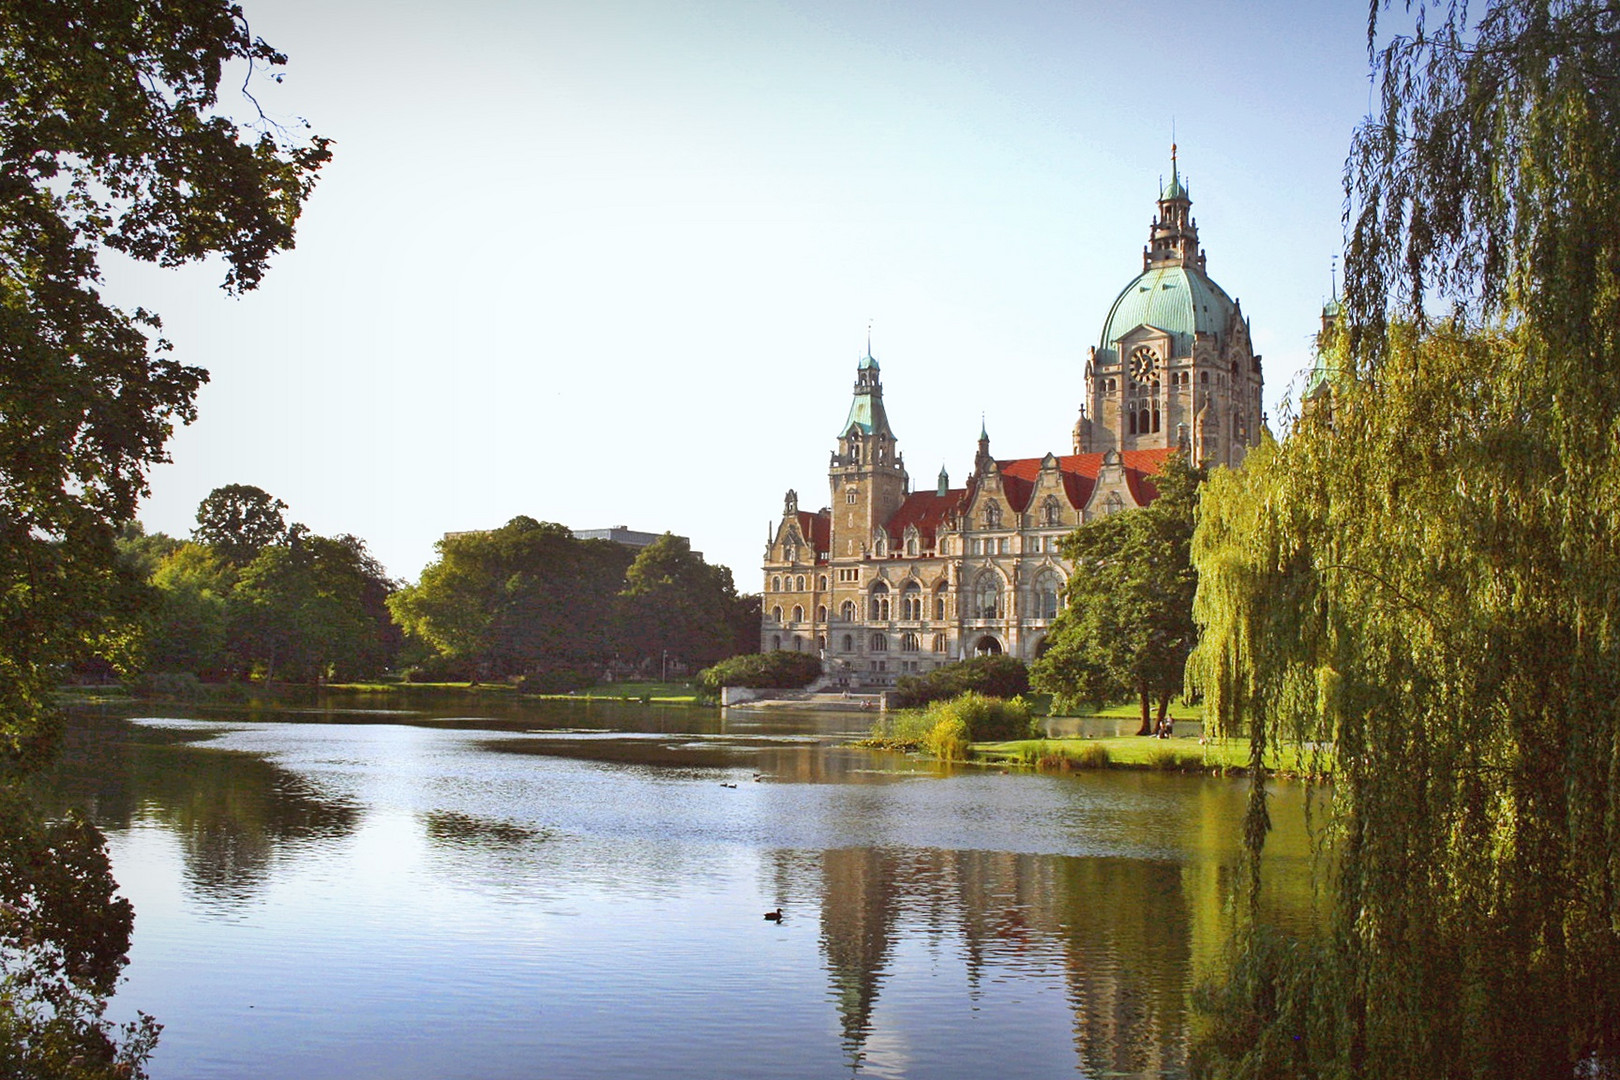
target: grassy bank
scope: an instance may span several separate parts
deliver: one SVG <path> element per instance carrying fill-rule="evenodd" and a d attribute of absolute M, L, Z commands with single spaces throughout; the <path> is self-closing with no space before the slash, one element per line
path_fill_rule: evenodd
<path fill-rule="evenodd" d="M 1248 739 L 1211 740 L 1203 743 L 1191 738 L 1160 739 L 1136 736 L 1107 738 L 1035 739 L 974 743 L 974 760 L 989 764 L 1009 765 L 1062 772 L 1086 769 L 1130 769 L 1177 772 L 1228 774 L 1246 772 L 1251 748 Z M 1313 762 L 1310 752 L 1294 746 L 1272 752 L 1268 763 L 1279 776 L 1301 777 L 1331 770 L 1331 761 Z"/>
<path fill-rule="evenodd" d="M 531 700 L 589 700 L 667 704 L 693 704 L 699 693 L 695 685 L 687 682 L 641 681 L 624 681 L 604 684 L 568 693 L 546 694 L 521 694 L 513 685 L 502 682 L 471 684 L 463 682 L 433 683 L 411 683 L 389 682 L 334 684 L 327 686 L 329 690 L 379 694 L 427 691 L 474 694 Z"/>

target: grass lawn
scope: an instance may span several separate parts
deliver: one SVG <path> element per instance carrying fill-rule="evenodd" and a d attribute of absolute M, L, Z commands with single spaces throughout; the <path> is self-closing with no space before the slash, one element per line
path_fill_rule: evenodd
<path fill-rule="evenodd" d="M 1076 769 L 1115 768 L 1193 772 L 1225 772 L 1246 770 L 1251 749 L 1247 739 L 1212 740 L 1203 744 L 1192 738 L 1160 739 L 1136 736 L 1091 739 L 1085 738 L 1036 739 L 973 744 L 975 759 L 986 763 L 1027 766 L 1049 771 L 1068 771 Z M 1272 754 L 1271 765 L 1280 776 L 1301 776 L 1312 770 L 1308 753 L 1293 746 Z M 1331 771 L 1331 760 L 1325 765 Z"/>
<path fill-rule="evenodd" d="M 389 682 L 330 684 L 326 689 L 370 693 L 388 693 L 425 690 L 546 699 L 575 700 L 644 701 L 667 704 L 691 703 L 696 699 L 697 689 L 693 684 L 681 682 L 641 681 L 624 681 L 598 685 L 572 693 L 541 695 L 520 695 L 514 686 L 505 682 L 485 682 L 474 685 L 463 682 L 441 683 L 411 683 Z"/>

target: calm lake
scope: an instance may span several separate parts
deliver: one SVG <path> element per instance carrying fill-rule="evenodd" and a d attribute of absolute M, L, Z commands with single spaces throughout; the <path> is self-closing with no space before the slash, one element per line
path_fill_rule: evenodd
<path fill-rule="evenodd" d="M 509 707 L 386 696 L 295 711 L 78 712 L 44 799 L 55 809 L 79 805 L 107 832 L 116 877 L 138 912 L 130 966 L 113 1013 L 151 1012 L 166 1026 L 151 1069 L 154 1078 L 681 1078 L 1175 1076 L 1184 1074 L 1189 995 L 1196 980 L 1219 977 L 1238 870 L 1245 781 L 1120 772 L 1053 776 L 942 767 L 842 745 L 870 727 L 871 715 L 568 703 Z M 1275 922 L 1309 922 L 1312 873 L 1299 786 L 1278 787 L 1270 859 L 1294 864 L 1266 910 Z"/>

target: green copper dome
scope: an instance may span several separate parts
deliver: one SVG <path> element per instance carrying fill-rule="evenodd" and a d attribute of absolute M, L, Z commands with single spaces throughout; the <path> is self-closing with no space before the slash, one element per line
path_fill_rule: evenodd
<path fill-rule="evenodd" d="M 1179 265 L 1168 265 L 1147 270 L 1125 287 L 1113 304 L 1104 325 L 1098 350 L 1098 360 L 1113 354 L 1118 340 L 1139 326 L 1145 325 L 1171 334 L 1173 356 L 1190 356 L 1195 333 L 1204 332 L 1219 336 L 1225 333 L 1235 305 L 1222 289 L 1197 269 Z"/>

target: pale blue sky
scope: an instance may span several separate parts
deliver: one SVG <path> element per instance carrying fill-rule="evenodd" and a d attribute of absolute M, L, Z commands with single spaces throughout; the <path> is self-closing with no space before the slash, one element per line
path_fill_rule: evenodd
<path fill-rule="evenodd" d="M 915 486 L 932 486 L 941 464 L 964 481 L 983 412 L 997 457 L 1066 453 L 1082 395 L 1084 358 L 1116 293 L 1137 273 L 1174 124 L 1212 277 L 1241 301 L 1263 359 L 1273 422 L 1307 355 L 1342 234 L 1342 166 L 1352 129 L 1368 108 L 1363 4 L 745 2 L 383 3 L 378 0 L 245 0 L 253 29 L 292 57 L 284 85 L 260 88 L 267 111 L 333 137 L 335 155 L 308 206 L 295 251 L 278 258 L 258 293 L 236 301 L 218 293 L 216 266 L 166 272 L 111 266 L 109 294 L 159 310 L 178 356 L 211 370 L 197 423 L 178 433 L 141 515 L 149 528 L 185 535 L 199 499 L 221 483 L 256 483 L 290 503 L 292 516 L 319 532 L 361 535 L 394 575 L 415 580 L 443 531 L 497 526 L 518 513 L 584 528 L 618 525 L 683 534 L 753 592 L 767 529 L 790 486 L 810 509 L 827 503 L 826 468 L 870 319 L 889 412 Z"/>

